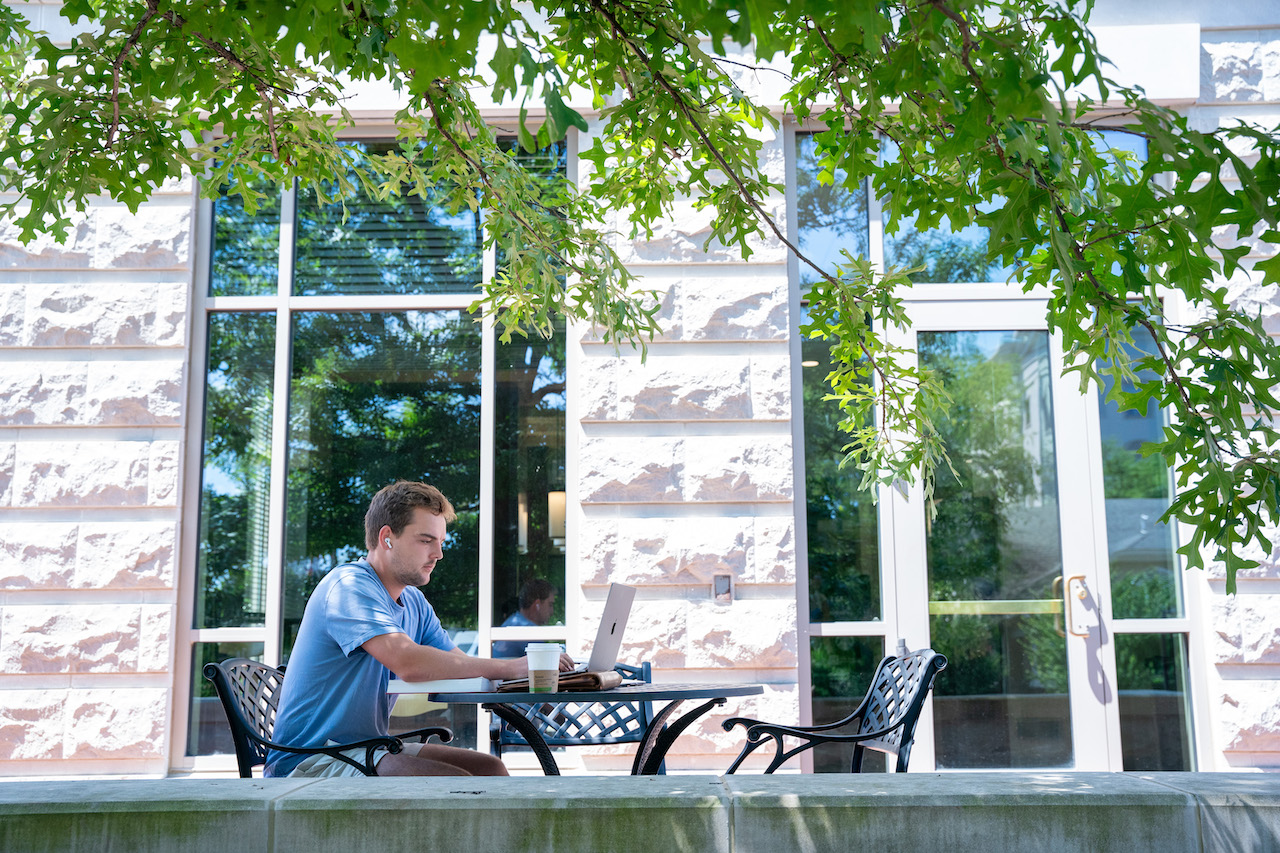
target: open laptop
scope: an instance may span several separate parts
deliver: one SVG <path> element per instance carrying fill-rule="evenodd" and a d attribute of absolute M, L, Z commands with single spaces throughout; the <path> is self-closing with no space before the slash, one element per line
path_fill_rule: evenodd
<path fill-rule="evenodd" d="M 575 667 L 574 672 L 602 672 L 612 670 L 617 661 L 623 636 L 636 591 L 634 587 L 612 582 L 607 596 L 601 619 L 588 661 L 579 664 Z"/>

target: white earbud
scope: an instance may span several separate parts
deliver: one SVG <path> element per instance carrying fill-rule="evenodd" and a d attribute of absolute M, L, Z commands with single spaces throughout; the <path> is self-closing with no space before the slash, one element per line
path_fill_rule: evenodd
<path fill-rule="evenodd" d="M 384 541 L 386 545 L 389 550 L 392 548 L 392 544 L 390 538 L 385 538 Z"/>

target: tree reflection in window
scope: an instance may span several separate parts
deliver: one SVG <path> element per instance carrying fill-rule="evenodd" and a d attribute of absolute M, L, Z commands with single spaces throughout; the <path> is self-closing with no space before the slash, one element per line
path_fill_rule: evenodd
<path fill-rule="evenodd" d="M 197 553 L 197 575 L 193 628 L 263 625 L 265 618 L 273 383 L 276 319 L 275 313 L 217 313 L 209 316 L 199 535 Z"/>
<path fill-rule="evenodd" d="M 348 174 L 352 189 L 343 192 L 333 183 L 334 202 L 322 204 L 313 191 L 298 192 L 294 294 L 299 295 L 473 292 L 481 281 L 481 235 L 479 210 L 448 210 L 444 205 L 446 192 L 440 188 L 426 187 L 425 196 L 405 189 L 404 194 L 383 199 L 373 198 Z M 396 147 L 390 143 L 351 143 L 355 158 L 385 155 Z"/>
<path fill-rule="evenodd" d="M 477 628 L 480 401 L 480 327 L 470 318 L 456 312 L 309 312 L 295 314 L 290 395 L 284 631 L 286 648 L 290 648 L 309 593 L 333 566 L 365 554 L 363 518 L 371 496 L 382 486 L 397 479 L 423 480 L 439 487 L 453 503 L 459 517 L 450 530 L 444 559 L 432 577 L 428 596 L 445 626 L 452 630 Z"/>

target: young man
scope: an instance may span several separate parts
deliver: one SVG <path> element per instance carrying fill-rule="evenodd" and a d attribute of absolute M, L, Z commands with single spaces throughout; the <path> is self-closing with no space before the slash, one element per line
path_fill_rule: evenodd
<path fill-rule="evenodd" d="M 481 676 L 499 680 L 527 676 L 527 658 L 499 660 L 468 657 L 451 641 L 418 586 L 426 585 L 442 554 L 447 524 L 457 518 L 449 501 L 433 486 L 400 480 L 375 494 L 365 518 L 367 557 L 331 570 L 311 594 L 287 668 L 274 733 L 276 742 L 303 747 L 352 742 L 387 734 L 392 702 L 386 690 L 391 672 L 408 681 Z M 504 765 L 496 758 L 471 750 L 442 745 L 405 743 L 403 752 L 393 755 L 384 750 L 376 760 L 377 775 L 507 775 Z M 348 776 L 361 774 L 348 764 L 325 755 L 306 756 L 272 750 L 268 756 L 265 776 Z M 564 654 L 560 669 L 572 669 L 572 660 Z M 363 761 L 364 749 L 351 750 L 355 759 Z"/>

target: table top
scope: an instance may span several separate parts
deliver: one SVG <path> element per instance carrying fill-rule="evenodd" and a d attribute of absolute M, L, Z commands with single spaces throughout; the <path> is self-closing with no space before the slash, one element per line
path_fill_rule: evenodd
<path fill-rule="evenodd" d="M 431 692 L 423 690 L 412 682 L 400 682 L 392 681 L 387 692 L 418 693 L 426 692 L 430 700 L 450 704 L 513 704 L 586 702 L 650 701 L 723 698 L 763 694 L 763 685 L 737 683 L 715 684 L 701 683 L 693 684 L 629 683 L 607 690 L 595 691 L 568 691 L 552 693 L 512 692 Z"/>

